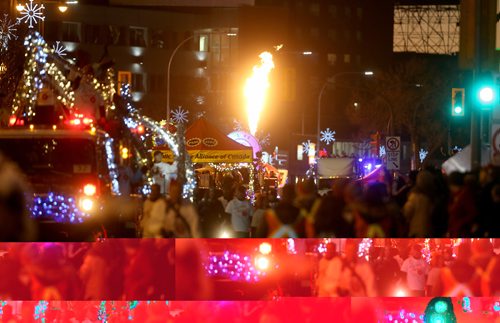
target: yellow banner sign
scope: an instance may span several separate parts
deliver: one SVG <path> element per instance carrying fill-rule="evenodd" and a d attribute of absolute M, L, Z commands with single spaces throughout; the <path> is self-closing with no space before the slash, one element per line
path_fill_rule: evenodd
<path fill-rule="evenodd" d="M 235 163 L 252 162 L 252 150 L 245 151 L 241 150 L 216 150 L 212 151 L 208 150 L 187 150 L 191 158 L 193 163 Z M 175 157 L 171 150 L 158 150 L 161 151 L 163 156 L 162 160 L 165 162 L 173 162 Z"/>

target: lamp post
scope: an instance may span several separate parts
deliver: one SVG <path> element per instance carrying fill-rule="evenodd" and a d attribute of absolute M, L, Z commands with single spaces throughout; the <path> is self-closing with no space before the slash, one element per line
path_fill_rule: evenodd
<path fill-rule="evenodd" d="M 323 94 L 328 85 L 336 83 L 335 82 L 335 78 L 342 75 L 353 74 L 361 74 L 367 76 L 371 76 L 375 74 L 371 71 L 366 71 L 362 72 L 341 72 L 334 75 L 330 78 L 327 79 L 322 86 L 318 96 L 317 117 L 317 155 L 319 158 L 320 142 L 320 137 L 321 127 L 320 123 L 321 109 L 321 102 Z M 319 174 L 317 171 L 316 175 L 317 179 L 317 185 L 319 185 Z"/>
<path fill-rule="evenodd" d="M 167 96 L 166 119 L 168 123 L 170 112 L 170 71 L 172 62 L 174 57 L 176 53 L 180 48 L 183 45 L 187 42 L 195 37 L 195 35 L 191 35 L 179 43 L 176 47 L 172 52 L 170 56 L 167 68 Z"/>

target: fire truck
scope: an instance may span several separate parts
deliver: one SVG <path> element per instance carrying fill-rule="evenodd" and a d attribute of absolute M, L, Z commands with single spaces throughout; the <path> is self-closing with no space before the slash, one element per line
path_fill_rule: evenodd
<path fill-rule="evenodd" d="M 31 34 L 25 39 L 26 55 L 25 72 L 19 81 L 12 104 L 8 127 L 0 129 L 0 152 L 19 165 L 31 185 L 29 212 L 38 225 L 38 241 L 85 241 L 97 237 L 136 237 L 136 227 L 142 206 L 143 191 L 132 183 L 134 176 L 151 161 L 135 136 L 145 128 L 140 124 L 137 129 L 131 129 L 123 121 L 125 112 L 116 107 L 117 97 L 112 69 L 107 66 L 99 79 L 97 70 L 80 69 L 70 62 L 61 59 L 47 46 L 39 34 Z M 143 183 L 145 176 L 139 176 Z"/>

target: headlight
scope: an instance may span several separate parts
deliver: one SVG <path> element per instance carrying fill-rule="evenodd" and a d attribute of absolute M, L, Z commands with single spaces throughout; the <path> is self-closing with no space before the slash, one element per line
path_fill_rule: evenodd
<path fill-rule="evenodd" d="M 266 242 L 260 243 L 259 250 L 262 254 L 267 255 L 272 251 L 272 247 L 270 243 Z"/>
<path fill-rule="evenodd" d="M 264 256 L 257 256 L 255 260 L 255 265 L 259 270 L 264 271 L 268 269 L 270 265 L 270 262 L 268 258 Z"/>
<path fill-rule="evenodd" d="M 86 197 L 82 198 L 81 197 L 79 205 L 80 209 L 84 211 L 85 212 L 91 212 L 94 207 L 94 203 L 93 199 Z"/>

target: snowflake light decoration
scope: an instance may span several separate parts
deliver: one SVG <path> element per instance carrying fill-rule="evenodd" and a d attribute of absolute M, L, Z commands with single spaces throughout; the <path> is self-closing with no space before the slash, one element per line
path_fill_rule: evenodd
<path fill-rule="evenodd" d="M 206 114 L 206 111 L 200 111 L 202 112 L 198 112 L 196 115 L 196 117 L 197 119 L 204 118 Z"/>
<path fill-rule="evenodd" d="M 379 157 L 382 157 L 386 155 L 386 150 L 385 146 L 380 146 Z"/>
<path fill-rule="evenodd" d="M 60 41 L 56 41 L 56 43 L 53 47 L 54 52 L 60 56 L 61 57 L 66 56 L 66 48 L 63 44 L 62 46 Z"/>
<path fill-rule="evenodd" d="M 422 163 L 424 159 L 425 159 L 428 154 L 428 151 L 421 148 L 419 152 L 419 154 L 420 162 Z"/>
<path fill-rule="evenodd" d="M 13 39 L 17 39 L 18 38 L 16 34 L 14 33 L 18 30 L 15 27 L 20 23 L 17 21 L 14 23 L 9 19 L 7 14 L 4 14 L 4 19 L 0 19 L 0 47 L 6 50 L 8 46 L 8 42 Z"/>
<path fill-rule="evenodd" d="M 44 20 L 45 18 L 43 14 L 43 9 L 46 9 L 45 8 L 42 3 L 41 5 L 37 4 L 33 4 L 33 0 L 29 0 L 29 4 L 24 5 L 23 9 L 20 14 L 21 14 L 21 18 L 17 18 L 20 23 L 24 20 L 24 22 L 29 24 L 29 28 L 33 28 L 33 24 L 37 24 L 39 20 L 45 21 Z"/>
<path fill-rule="evenodd" d="M 189 111 L 184 110 L 180 107 L 176 107 L 178 108 L 172 112 L 172 120 L 176 123 L 178 124 L 183 123 L 187 123 L 188 121 L 187 116 L 189 113 Z"/>
<path fill-rule="evenodd" d="M 336 133 L 335 131 L 331 131 L 328 127 L 325 131 L 321 131 L 321 136 L 320 141 L 325 142 L 329 145 L 331 141 L 332 142 L 335 141 L 335 137 L 334 137 Z"/>
<path fill-rule="evenodd" d="M 309 151 L 312 147 L 311 146 L 312 144 L 310 140 L 306 141 L 308 142 L 303 142 L 302 144 L 303 148 L 303 152 L 305 155 L 309 155 Z"/>

